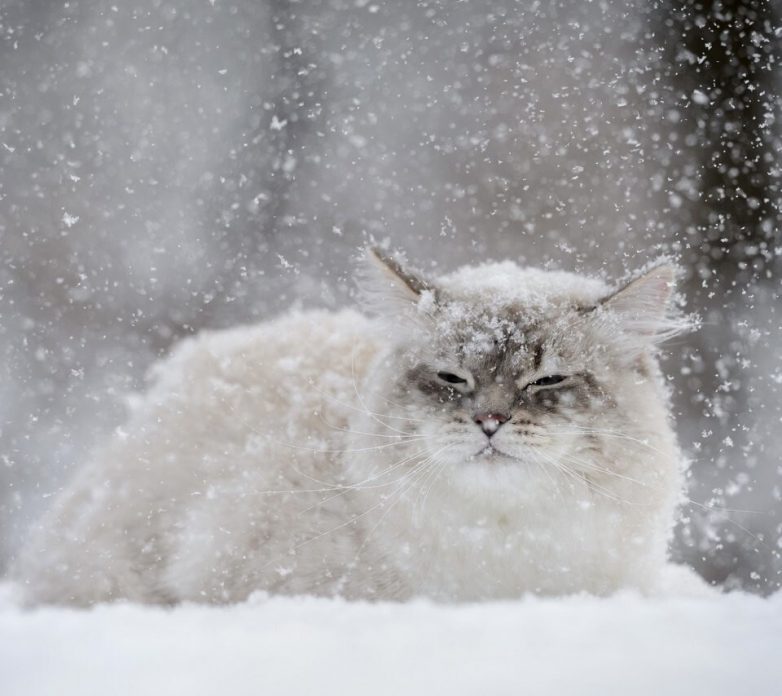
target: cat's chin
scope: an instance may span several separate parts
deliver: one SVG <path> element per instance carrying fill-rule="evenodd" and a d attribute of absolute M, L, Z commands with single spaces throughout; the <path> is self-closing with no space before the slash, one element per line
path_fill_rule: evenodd
<path fill-rule="evenodd" d="M 536 482 L 541 474 L 541 468 L 534 465 L 534 460 L 526 457 L 524 453 L 514 455 L 492 446 L 487 447 L 454 461 L 448 480 L 455 490 L 473 504 L 483 501 L 495 511 L 506 504 L 513 510 L 528 497 L 541 489 Z M 544 486 L 551 482 L 551 478 L 547 475 L 543 481 Z"/>

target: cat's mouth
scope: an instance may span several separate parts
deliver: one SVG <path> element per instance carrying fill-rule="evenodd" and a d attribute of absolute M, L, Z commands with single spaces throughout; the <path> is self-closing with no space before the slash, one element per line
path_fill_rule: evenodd
<path fill-rule="evenodd" d="M 487 460 L 507 458 L 516 458 L 491 444 L 487 444 L 482 450 L 473 455 L 472 459 L 480 459 Z"/>

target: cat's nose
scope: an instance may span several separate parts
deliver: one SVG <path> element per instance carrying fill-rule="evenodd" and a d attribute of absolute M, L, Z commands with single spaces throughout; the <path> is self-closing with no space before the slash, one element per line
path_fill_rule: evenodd
<path fill-rule="evenodd" d="M 478 413 L 473 416 L 474 422 L 479 425 L 485 434 L 490 437 L 498 430 L 500 426 L 509 420 L 509 416 L 501 413 Z"/>

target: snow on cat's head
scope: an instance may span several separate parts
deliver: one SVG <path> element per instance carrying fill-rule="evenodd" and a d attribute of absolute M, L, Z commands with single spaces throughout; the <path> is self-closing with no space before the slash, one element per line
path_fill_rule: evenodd
<path fill-rule="evenodd" d="M 649 413 L 661 410 L 653 352 L 654 345 L 687 327 L 670 307 L 676 269 L 666 263 L 658 264 L 617 291 L 601 281 L 570 273 L 521 268 L 511 261 L 467 267 L 436 279 L 426 279 L 378 250 L 369 251 L 369 269 L 362 282 L 365 299 L 380 318 L 389 350 L 370 378 L 375 411 L 387 414 L 393 420 L 374 419 L 380 431 L 385 423 L 403 431 L 426 457 L 470 471 L 528 464 L 580 473 L 602 460 L 603 444 L 623 433 L 642 432 Z"/>

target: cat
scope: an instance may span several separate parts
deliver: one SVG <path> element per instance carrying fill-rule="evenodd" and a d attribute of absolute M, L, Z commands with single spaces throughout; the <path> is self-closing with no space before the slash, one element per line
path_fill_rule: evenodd
<path fill-rule="evenodd" d="M 427 277 L 385 251 L 370 249 L 359 284 L 365 310 L 290 312 L 260 325 L 200 334 L 184 341 L 154 371 L 152 389 L 132 406 L 130 419 L 73 479 L 33 532 L 14 570 L 28 602 L 85 605 L 120 599 L 149 603 L 238 602 L 257 592 L 324 595 L 367 600 L 404 600 L 418 596 L 445 602 L 515 598 L 527 593 L 553 596 L 584 591 L 602 596 L 626 587 L 652 593 L 663 581 L 675 512 L 681 500 L 685 466 L 669 419 L 667 394 L 656 358 L 658 344 L 690 327 L 672 301 L 677 268 L 662 261 L 619 289 L 582 275 L 520 267 L 510 261 L 465 267 L 436 279 Z"/>

